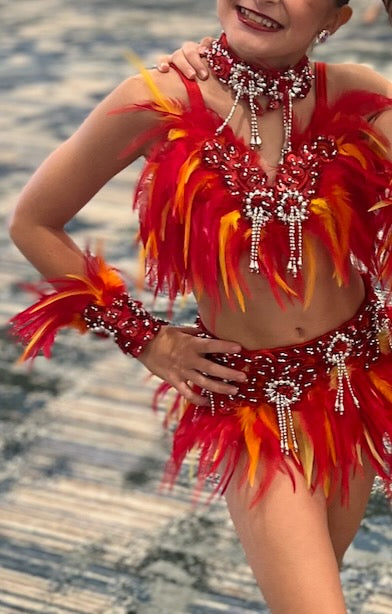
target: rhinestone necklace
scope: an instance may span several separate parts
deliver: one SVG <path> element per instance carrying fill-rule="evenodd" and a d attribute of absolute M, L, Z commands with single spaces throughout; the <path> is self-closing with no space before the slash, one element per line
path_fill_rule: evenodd
<path fill-rule="evenodd" d="M 235 94 L 234 102 L 228 115 L 216 132 L 217 135 L 221 133 L 231 120 L 241 99 L 247 100 L 250 111 L 250 126 L 251 130 L 250 147 L 254 149 L 262 147 L 262 140 L 259 133 L 257 116 L 262 116 L 265 112 L 256 98 L 263 96 L 268 99 L 267 110 L 276 110 L 283 106 L 283 123 L 285 136 L 280 161 L 284 158 L 285 154 L 291 151 L 291 140 L 293 120 L 293 100 L 302 99 L 309 93 L 314 76 L 307 56 L 303 57 L 295 66 L 283 70 L 262 68 L 244 62 L 231 51 L 228 45 L 226 36 L 224 32 L 219 39 L 214 41 L 205 56 L 212 71 L 219 81 L 229 87 Z"/>

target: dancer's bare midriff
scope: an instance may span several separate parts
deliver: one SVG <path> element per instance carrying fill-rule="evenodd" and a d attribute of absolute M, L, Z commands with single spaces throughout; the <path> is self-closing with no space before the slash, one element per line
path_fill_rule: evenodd
<path fill-rule="evenodd" d="M 246 309 L 244 313 L 238 305 L 233 308 L 226 299 L 223 284 L 221 289 L 222 307 L 216 311 L 215 322 L 213 304 L 207 295 L 199 299 L 199 312 L 204 325 L 219 338 L 238 342 L 247 349 L 270 348 L 303 343 L 336 328 L 355 314 L 364 298 L 365 291 L 361 275 L 351 266 L 349 284 L 339 286 L 334 275 L 333 268 L 329 254 L 323 246 L 317 244 L 316 249 L 317 271 L 313 294 L 308 307 L 304 308 L 304 304 L 296 298 L 290 299 L 281 292 L 283 308 L 279 306 L 267 280 L 262 276 L 248 271 L 248 257 L 245 253 L 241 261 L 241 271 L 251 292 L 251 297 L 245 297 Z M 304 275 L 306 279 L 306 262 Z"/>

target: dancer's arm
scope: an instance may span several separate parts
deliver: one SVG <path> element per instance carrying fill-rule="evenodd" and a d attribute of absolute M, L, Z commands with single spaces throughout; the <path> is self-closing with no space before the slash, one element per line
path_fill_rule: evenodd
<path fill-rule="evenodd" d="M 124 113 L 110 116 L 109 111 L 152 98 L 141 77 L 133 77 L 124 82 L 96 107 L 78 130 L 43 163 L 30 180 L 21 194 L 11 221 L 10 234 L 20 250 L 45 278 L 52 279 L 86 275 L 85 256 L 64 229 L 65 224 L 115 175 L 139 156 L 147 153 L 142 149 L 138 150 L 130 157 L 120 160 L 119 154 L 133 139 L 153 126 L 156 119 L 153 112 Z M 159 331 L 140 356 L 140 360 L 154 373 L 171 384 L 188 399 L 194 402 L 204 404 L 205 398 L 195 394 L 187 384 L 188 380 L 210 390 L 232 395 L 236 388 L 214 378 L 238 381 L 244 379 L 241 373 L 219 366 L 205 358 L 205 354 L 219 352 L 236 352 L 241 349 L 238 344 L 227 341 L 202 339 L 195 336 L 195 330 L 164 326 Z M 176 76 L 158 75 L 158 80 L 176 80 Z"/>
<path fill-rule="evenodd" d="M 38 169 L 22 191 L 11 220 L 10 229 L 11 237 L 24 255 L 46 278 L 52 278 L 71 273 L 80 274 L 83 270 L 83 256 L 81 251 L 64 231 L 64 227 L 91 198 L 115 175 L 139 156 L 143 154 L 143 150 L 136 152 L 132 159 L 119 160 L 119 154 L 131 140 L 150 127 L 154 119 L 151 113 L 109 115 L 110 111 L 149 97 L 149 93 L 141 78 L 135 77 L 124 82 L 96 107 L 74 134 L 48 157 Z"/>

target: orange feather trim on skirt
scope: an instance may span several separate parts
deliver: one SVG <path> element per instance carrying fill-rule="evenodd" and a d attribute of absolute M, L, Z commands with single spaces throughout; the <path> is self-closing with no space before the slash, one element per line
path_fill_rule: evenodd
<path fill-rule="evenodd" d="M 367 455 L 377 474 L 384 480 L 386 492 L 392 496 L 392 355 L 390 343 L 390 313 L 374 298 L 365 302 L 355 316 L 336 330 L 297 347 L 279 348 L 275 350 L 243 351 L 237 355 L 210 355 L 212 360 L 247 373 L 248 383 L 239 385 L 239 395 L 232 397 L 203 392 L 210 399 L 211 407 L 196 406 L 177 395 L 166 420 L 177 419 L 178 423 L 174 436 L 172 453 L 166 468 L 164 482 L 173 485 L 189 452 L 198 451 L 195 494 L 199 495 L 206 481 L 213 477 L 216 484 L 214 494 L 224 492 L 241 457 L 245 454 L 246 462 L 238 483 L 246 481 L 254 488 L 253 504 L 257 503 L 270 486 L 277 472 L 287 473 L 296 488 L 293 466 L 302 474 L 310 491 L 321 488 L 328 500 L 338 492 L 343 503 L 348 503 L 352 476 L 363 471 L 363 456 Z M 163 383 L 156 393 L 155 404 L 171 387 Z M 200 323 L 203 336 L 213 336 Z"/>

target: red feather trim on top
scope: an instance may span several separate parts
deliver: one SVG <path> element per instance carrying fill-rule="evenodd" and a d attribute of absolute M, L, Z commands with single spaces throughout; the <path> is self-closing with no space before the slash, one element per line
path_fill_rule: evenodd
<path fill-rule="evenodd" d="M 144 135 L 143 143 L 155 142 L 136 188 L 134 203 L 140 214 L 140 237 L 144 247 L 147 279 L 156 292 L 167 291 L 172 301 L 179 293 L 184 294 L 193 291 L 197 297 L 206 292 L 219 307 L 221 281 L 229 303 L 244 310 L 244 295 L 249 292 L 239 271 L 239 261 L 242 254 L 250 250 L 250 223 L 241 215 L 242 203 L 229 192 L 220 173 L 206 166 L 202 158 L 202 146 L 213 137 L 222 120 L 215 112 L 195 102 L 189 107 L 179 102 L 166 101 L 161 97 L 156 102 L 126 108 L 121 111 L 151 110 L 159 115 L 160 124 Z M 310 300 L 316 272 L 314 239 L 320 239 L 331 255 L 338 284 L 348 282 L 350 256 L 355 258 L 365 269 L 380 279 L 386 288 L 392 285 L 391 231 L 392 213 L 392 199 L 384 196 L 392 176 L 392 164 L 387 158 L 385 141 L 362 116 L 370 116 L 392 107 L 392 100 L 379 95 L 359 91 L 346 94 L 330 106 L 316 109 L 305 131 L 294 125 L 293 152 L 297 152 L 302 144 L 311 144 L 321 135 L 334 138 L 339 153 L 333 160 L 322 166 L 317 193 L 310 205 L 311 216 L 304 224 L 304 253 L 308 272 L 307 287 L 303 290 L 301 276 L 295 283 L 286 272 L 289 250 L 287 227 L 273 219 L 264 229 L 259 251 L 261 272 L 268 280 L 279 302 L 281 292 L 302 297 L 305 303 Z M 263 173 L 258 157 L 228 126 L 216 138 L 224 147 L 234 143 L 240 155 L 249 154 L 249 166 L 255 166 Z M 123 154 L 128 155 L 135 146 L 134 142 Z"/>
<path fill-rule="evenodd" d="M 85 275 L 67 275 L 63 278 L 51 279 L 33 284 L 25 284 L 24 288 L 37 294 L 39 298 L 35 303 L 15 316 L 10 320 L 11 328 L 11 333 L 27 346 L 18 362 L 23 362 L 29 359 L 34 359 L 41 350 L 46 358 L 50 358 L 52 347 L 58 330 L 65 327 L 73 327 L 83 334 L 87 329 L 82 314 L 86 306 L 92 303 L 99 305 L 109 305 L 115 297 L 127 290 L 123 281 L 116 269 L 109 267 L 101 257 L 94 256 L 88 251 L 84 254 Z M 47 288 L 49 283 L 53 288 Z"/>

